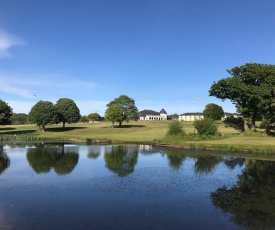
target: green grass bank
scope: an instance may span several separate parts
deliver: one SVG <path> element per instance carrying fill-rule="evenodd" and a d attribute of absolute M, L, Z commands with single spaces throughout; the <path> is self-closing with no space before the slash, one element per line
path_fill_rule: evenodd
<path fill-rule="evenodd" d="M 91 124 L 91 123 L 66 124 L 66 127 L 63 129 L 61 124 L 57 125 L 47 126 L 46 132 L 42 132 L 36 125 L 24 125 L 0 126 L 0 140 L 4 141 L 25 140 L 67 140 L 79 142 L 108 143 L 136 143 L 151 144 L 175 147 L 184 148 L 196 149 L 217 150 L 235 152 L 239 151 L 244 152 L 275 153 L 275 137 L 268 137 L 259 132 L 253 133 L 249 135 L 242 134 L 231 128 L 226 128 L 223 124 L 219 124 L 218 127 L 219 132 L 224 133 L 223 137 L 217 137 L 209 139 L 199 139 L 195 137 L 184 138 L 174 137 L 166 138 L 165 135 L 168 130 L 168 126 L 171 121 L 138 121 L 136 122 L 124 123 L 121 128 L 117 127 L 113 128 L 110 122 L 104 122 Z M 194 133 L 193 122 L 181 122 L 186 133 Z"/>

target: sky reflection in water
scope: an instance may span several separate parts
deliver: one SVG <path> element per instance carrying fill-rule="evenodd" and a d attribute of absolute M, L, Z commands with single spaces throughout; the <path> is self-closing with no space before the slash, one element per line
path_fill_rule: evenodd
<path fill-rule="evenodd" d="M 146 228 L 159 229 L 255 229 L 259 228 L 270 229 L 275 227 L 274 219 L 275 207 L 274 187 L 275 175 L 274 163 L 270 161 L 258 161 L 231 157 L 219 154 L 209 154 L 177 149 L 172 149 L 140 145 L 123 145 L 103 146 L 60 144 L 33 144 L 17 146 L 11 146 L 5 145 L 0 148 L 0 229 L 142 229 Z"/>

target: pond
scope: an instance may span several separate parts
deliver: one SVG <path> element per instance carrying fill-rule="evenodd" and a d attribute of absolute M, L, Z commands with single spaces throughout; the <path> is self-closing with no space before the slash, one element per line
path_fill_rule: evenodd
<path fill-rule="evenodd" d="M 203 152 L 178 149 L 155 147 L 147 145 L 109 145 L 105 146 L 89 145 L 77 145 L 70 143 L 32 143 L 28 144 L 11 144 L 0 145 L 0 229 L 130 229 L 275 229 L 275 163 L 271 161 L 265 161 L 243 158 L 238 158 L 219 153 Z"/>

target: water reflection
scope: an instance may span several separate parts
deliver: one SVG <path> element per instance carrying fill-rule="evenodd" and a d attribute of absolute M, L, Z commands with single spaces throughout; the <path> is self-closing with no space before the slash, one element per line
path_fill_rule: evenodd
<path fill-rule="evenodd" d="M 213 204 L 218 207 L 226 213 L 229 213 L 233 215 L 232 219 L 239 225 L 251 229 L 275 229 L 275 162 L 252 160 L 246 160 L 246 166 L 241 175 L 239 176 L 237 184 L 231 188 L 225 188 L 227 187 L 220 188 L 211 194 Z"/>
<path fill-rule="evenodd" d="M 167 156 L 169 162 L 169 166 L 173 169 L 175 170 L 179 170 L 183 164 L 184 161 L 187 157 L 187 155 L 181 152 L 180 152 L 176 149 L 167 149 L 165 152 L 165 153 Z"/>
<path fill-rule="evenodd" d="M 10 160 L 8 156 L 4 153 L 3 147 L 4 146 L 0 145 L 0 176 L 10 165 Z"/>
<path fill-rule="evenodd" d="M 224 163 L 228 168 L 232 170 L 237 166 L 242 167 L 244 165 L 245 161 L 245 159 L 243 158 L 227 157 L 224 158 Z"/>
<path fill-rule="evenodd" d="M 76 148 L 65 148 L 63 144 L 57 146 L 53 146 L 39 145 L 34 148 L 28 148 L 27 153 L 27 159 L 30 165 L 36 173 L 47 173 L 53 168 L 58 175 L 66 175 L 72 172 L 75 167 L 78 163 L 79 155 Z"/>
<path fill-rule="evenodd" d="M 100 156 L 100 152 L 101 148 L 100 146 L 89 146 L 89 151 L 87 157 L 88 155 L 88 158 L 92 159 L 96 159 Z"/>
<path fill-rule="evenodd" d="M 137 163 L 139 149 L 138 146 L 134 145 L 118 145 L 114 146 L 109 146 L 105 148 L 105 152 L 104 157 L 106 163 L 106 167 L 110 170 L 118 175 L 118 176 L 123 177 L 128 175 L 134 172 L 134 168 Z"/>
<path fill-rule="evenodd" d="M 196 174 L 199 175 L 205 174 L 206 175 L 214 171 L 214 170 L 218 164 L 222 161 L 222 157 L 221 156 L 213 155 L 197 155 L 195 159 L 195 163 L 194 168 Z"/>

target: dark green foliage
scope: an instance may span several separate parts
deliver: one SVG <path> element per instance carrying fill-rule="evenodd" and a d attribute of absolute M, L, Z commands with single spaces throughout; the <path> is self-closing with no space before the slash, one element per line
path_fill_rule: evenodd
<path fill-rule="evenodd" d="M 13 113 L 10 119 L 11 120 L 11 124 L 14 125 L 20 125 L 27 124 L 28 122 L 28 118 L 27 114 L 21 113 Z"/>
<path fill-rule="evenodd" d="M 62 98 L 58 100 L 55 106 L 58 114 L 58 120 L 63 123 L 63 128 L 65 127 L 65 123 L 74 123 L 78 122 L 81 116 L 80 113 L 79 109 L 73 100 L 66 98 Z"/>
<path fill-rule="evenodd" d="M 269 125 L 268 121 L 265 119 L 263 120 L 262 120 L 259 126 L 260 129 L 267 129 Z"/>
<path fill-rule="evenodd" d="M 218 130 L 217 126 L 212 119 L 207 118 L 203 118 L 205 119 L 199 120 L 194 121 L 194 126 L 198 133 L 198 134 L 203 135 L 213 135 L 217 134 L 217 130 Z"/>
<path fill-rule="evenodd" d="M 236 106 L 236 107 L 243 117 L 245 127 L 245 131 L 255 128 L 255 122 L 263 117 L 267 119 L 269 123 L 269 127 L 272 126 L 275 121 L 275 65 L 270 65 L 251 63 L 239 67 L 235 67 L 226 71 L 232 76 L 227 78 L 222 79 L 217 82 L 218 83 L 214 82 L 209 91 L 210 96 L 214 96 L 223 100 L 228 99 L 232 101 Z"/>
<path fill-rule="evenodd" d="M 207 104 L 203 112 L 204 118 L 209 118 L 215 121 L 221 120 L 224 116 L 224 112 L 222 107 L 213 103 L 209 103 L 211 104 Z"/>
<path fill-rule="evenodd" d="M 224 122 L 224 123 L 226 127 L 231 127 L 241 132 L 244 132 L 244 121 L 242 117 L 238 117 L 231 116 L 227 117 L 226 117 L 223 122 Z"/>
<path fill-rule="evenodd" d="M 97 121 L 101 121 L 102 120 L 101 116 L 97 113 L 90 113 L 88 116 L 89 121 L 93 121 L 91 122 Z"/>
<path fill-rule="evenodd" d="M 119 122 L 120 126 L 121 124 L 126 118 L 124 117 L 126 117 L 124 113 L 123 114 L 123 110 L 122 107 L 121 107 L 117 105 L 112 105 L 108 107 L 105 113 L 105 119 L 112 122 L 113 124 L 112 126 L 114 127 L 114 122 Z"/>
<path fill-rule="evenodd" d="M 88 116 L 84 116 L 86 115 L 82 116 L 81 116 L 79 121 L 83 123 L 88 123 L 89 121 L 89 120 Z"/>
<path fill-rule="evenodd" d="M 184 135 L 185 133 L 183 129 L 182 128 L 182 124 L 178 121 L 174 121 L 170 123 L 168 129 L 168 131 L 166 135 L 172 136 L 179 135 L 177 136 L 181 135 Z"/>
<path fill-rule="evenodd" d="M 58 117 L 57 112 L 53 103 L 48 101 L 43 101 L 41 100 L 35 104 L 31 109 L 28 116 L 29 120 L 29 122 L 35 124 L 40 127 L 42 127 L 43 131 L 45 131 L 45 126 L 47 125 L 56 123 L 58 121 Z"/>
<path fill-rule="evenodd" d="M 127 96 L 125 95 L 121 95 L 120 97 L 116 98 L 108 104 L 107 105 L 108 109 L 111 106 L 115 105 L 121 108 L 123 113 L 123 120 L 121 116 L 118 117 L 120 118 L 115 120 L 118 122 L 119 122 L 119 126 L 121 126 L 123 121 L 129 122 L 127 121 L 133 120 L 135 121 L 139 119 L 138 110 L 136 106 L 135 105 L 135 101 Z M 107 117 L 106 119 L 108 120 Z"/>
<path fill-rule="evenodd" d="M 10 118 L 12 115 L 12 108 L 4 101 L 0 99 L 0 125 L 5 125 L 10 124 Z"/>

